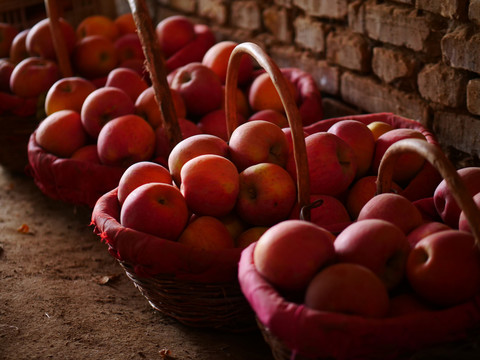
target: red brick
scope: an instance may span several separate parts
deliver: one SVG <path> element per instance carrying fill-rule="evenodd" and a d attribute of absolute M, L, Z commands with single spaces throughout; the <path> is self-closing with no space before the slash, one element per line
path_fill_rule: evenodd
<path fill-rule="evenodd" d="M 468 10 L 468 18 L 472 21 L 478 24 L 480 24 L 480 0 L 470 0 L 470 2 Z"/>
<path fill-rule="evenodd" d="M 349 4 L 348 9 L 348 27 L 353 31 L 359 33 L 365 33 L 365 8 L 362 0 L 358 0 Z"/>
<path fill-rule="evenodd" d="M 408 7 L 395 5 L 385 3 L 377 4 L 368 0 L 365 4 L 365 25 L 368 36 L 373 39 L 398 46 L 404 46 L 415 51 L 427 53 L 432 56 L 440 54 L 441 24 L 437 22 L 432 14 L 425 13 L 423 14 L 416 10 Z"/>
<path fill-rule="evenodd" d="M 196 1 L 194 0 L 171 0 L 170 3 L 171 7 L 186 13 L 194 13 L 196 9 Z"/>
<path fill-rule="evenodd" d="M 440 63 L 428 64 L 418 73 L 418 88 L 421 96 L 427 100 L 447 106 L 452 107 L 460 107 L 465 105 L 466 91 L 466 87 L 468 80 L 467 75 L 462 71 L 456 70 L 450 67 Z"/>
<path fill-rule="evenodd" d="M 265 26 L 277 40 L 287 43 L 291 43 L 293 37 L 292 32 L 289 26 L 289 19 L 287 10 L 284 8 L 280 8 L 276 6 L 267 8 L 263 12 L 263 21 Z"/>
<path fill-rule="evenodd" d="M 231 5 L 231 15 L 230 13 L 231 21 L 233 26 L 238 27 L 245 29 L 252 30 L 261 30 L 261 11 L 259 5 L 257 1 L 234 1 Z"/>
<path fill-rule="evenodd" d="M 320 22 L 315 21 L 309 17 L 303 17 L 301 16 L 294 19 L 294 27 L 296 35 L 295 40 L 296 44 L 317 53 L 323 53 L 325 49 L 325 34 L 327 30 L 327 26 Z"/>
<path fill-rule="evenodd" d="M 406 93 L 390 86 L 381 84 L 369 77 L 365 77 L 349 72 L 345 72 L 341 77 L 341 91 L 342 99 L 348 103 L 359 107 L 367 112 L 373 113 L 382 112 L 390 112 L 412 119 L 416 120 L 426 126 L 429 114 L 429 109 L 427 104 L 417 95 L 410 92 Z"/>
<path fill-rule="evenodd" d="M 294 0 L 274 0 L 274 3 L 277 5 L 290 9 L 292 6 L 292 1 Z"/>
<path fill-rule="evenodd" d="M 362 36 L 347 30 L 341 31 L 333 31 L 328 34 L 326 47 L 327 51 L 326 58 L 329 63 L 341 66 L 351 70 L 365 72 L 370 69 L 370 62 L 371 56 L 367 40 Z"/>
<path fill-rule="evenodd" d="M 466 0 L 416 0 L 416 7 L 420 9 L 429 11 L 440 15 L 447 18 L 456 19 L 463 19 L 466 17 L 466 13 L 468 1 Z"/>
<path fill-rule="evenodd" d="M 441 42 L 443 58 L 450 66 L 467 70 L 478 73 L 480 73 L 480 33 L 472 26 L 463 25 L 456 28 L 451 32 L 448 33 L 443 37 Z"/>
<path fill-rule="evenodd" d="M 477 79 L 473 79 L 468 82 L 467 87 L 467 108 L 469 112 L 475 115 L 480 115 L 480 80 L 478 77 Z"/>
<path fill-rule="evenodd" d="M 405 4 L 413 5 L 415 0 L 392 0 L 395 2 Z"/>
<path fill-rule="evenodd" d="M 479 156 L 480 154 L 480 142 L 477 135 L 480 134 L 480 120 L 472 116 L 459 114 L 456 112 L 435 112 L 433 119 L 433 131 L 437 139 L 443 147 L 452 147 L 469 154 Z"/>
<path fill-rule="evenodd" d="M 321 1 L 301 0 L 293 0 L 293 4 L 305 11 L 308 15 L 313 16 L 330 18 L 335 19 L 342 19 L 346 17 L 348 9 L 348 0 L 325 0 Z"/>
<path fill-rule="evenodd" d="M 406 78 L 412 76 L 414 73 L 416 65 L 416 61 L 406 54 L 405 52 L 398 49 L 392 49 L 381 47 L 376 47 L 373 49 L 372 66 L 373 71 L 383 82 L 390 83 L 396 80 Z"/>
<path fill-rule="evenodd" d="M 198 0 L 198 12 L 199 16 L 208 18 L 218 24 L 222 25 L 226 23 L 227 19 L 228 10 L 226 5 L 223 0 Z"/>

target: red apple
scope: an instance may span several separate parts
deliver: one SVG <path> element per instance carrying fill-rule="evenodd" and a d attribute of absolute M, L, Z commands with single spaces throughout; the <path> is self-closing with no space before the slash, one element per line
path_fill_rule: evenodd
<path fill-rule="evenodd" d="M 423 219 L 421 213 L 413 203 L 401 195 L 393 193 L 383 193 L 375 196 L 364 205 L 359 214 L 357 220 L 372 219 L 381 219 L 392 223 L 399 227 L 406 235 L 411 231 L 423 223 Z"/>
<path fill-rule="evenodd" d="M 56 62 L 38 57 L 30 57 L 23 60 L 16 65 L 10 77 L 10 89 L 15 94 L 25 98 L 32 97 L 36 97 L 43 93 L 46 93 L 49 89 L 61 76 L 59 68 Z"/>
<path fill-rule="evenodd" d="M 346 191 L 355 178 L 357 167 L 355 154 L 352 148 L 344 141 L 336 135 L 326 132 L 320 132 L 309 135 L 305 139 L 309 170 L 311 193 L 337 196 Z M 297 179 L 295 167 L 294 155 L 290 154 L 287 165 L 287 169 L 295 180 Z"/>
<path fill-rule="evenodd" d="M 8 57 L 10 58 L 10 60 L 16 64 L 22 60 L 30 56 L 26 47 L 26 40 L 30 27 L 19 32 L 14 38 L 11 44 Z"/>
<path fill-rule="evenodd" d="M 140 39 L 137 33 L 128 33 L 117 38 L 114 43 L 119 63 L 121 63 L 127 60 L 136 59 L 140 60 L 142 63 L 145 59 L 145 57 Z"/>
<path fill-rule="evenodd" d="M 135 33 L 137 32 L 137 28 L 134 19 L 133 15 L 131 12 L 127 12 L 117 16 L 114 20 L 114 22 L 117 27 L 120 36 L 131 33 Z"/>
<path fill-rule="evenodd" d="M 77 112 L 70 110 L 61 110 L 50 115 L 40 122 L 36 130 L 35 137 L 38 144 L 48 152 L 59 157 L 66 158 L 70 157 L 74 152 L 86 144 L 87 139 L 87 135 L 82 126 L 80 116 Z"/>
<path fill-rule="evenodd" d="M 172 185 L 172 179 L 168 170 L 164 167 L 162 165 L 147 161 L 140 161 L 129 166 L 122 175 L 119 181 L 117 195 L 120 205 L 122 205 L 129 194 L 135 189 L 141 185 L 154 182 L 159 183 L 164 183 Z"/>
<path fill-rule="evenodd" d="M 149 124 L 142 118 L 133 114 L 118 117 L 111 120 L 104 125 L 100 131 L 97 142 L 99 156 L 102 163 L 107 165 L 127 167 L 136 162 L 148 160 L 152 157 L 154 151 L 155 141 L 155 135 L 153 130 Z"/>
<path fill-rule="evenodd" d="M 175 187 L 171 185 L 162 183 L 147 183 L 136 188 L 126 198 L 121 208 L 120 215 L 120 221 L 123 226 L 130 228 L 162 238 L 175 241 L 184 229 L 188 221 L 189 214 L 185 200 L 179 190 Z"/>
<path fill-rule="evenodd" d="M 446 224 L 453 228 L 457 228 L 458 227 L 461 210 L 445 180 L 442 180 L 438 185 L 434 192 L 433 196 L 435 207 L 438 213 Z M 476 194 L 480 192 L 480 167 L 466 167 L 457 170 L 457 172 L 472 197 Z"/>
<path fill-rule="evenodd" d="M 461 211 L 459 218 L 458 229 L 464 231 L 471 233 L 472 233 L 472 230 L 469 223 L 464 211 Z M 480 208 L 480 192 L 473 196 L 473 199 L 476 205 Z"/>
<path fill-rule="evenodd" d="M 184 100 L 187 111 L 187 116 L 200 117 L 214 110 L 221 108 L 223 97 L 222 83 L 216 74 L 209 68 L 198 62 L 194 62 L 183 66 L 177 70 L 170 85 L 171 88 L 178 91 Z"/>
<path fill-rule="evenodd" d="M 284 113 L 284 106 L 271 78 L 269 74 L 265 72 L 256 77 L 252 82 L 248 92 L 248 100 L 251 108 L 254 112 L 266 109 L 272 109 Z M 295 100 L 298 92 L 297 91 L 293 83 L 287 78 L 285 78 L 289 91 Z"/>
<path fill-rule="evenodd" d="M 371 165 L 375 148 L 375 140 L 371 131 L 364 122 L 356 120 L 343 120 L 335 123 L 328 130 L 328 132 L 336 135 L 345 141 L 354 151 L 357 164 L 357 171 L 356 178 L 359 178 L 367 174 Z"/>
<path fill-rule="evenodd" d="M 99 158 L 98 154 L 97 145 L 95 144 L 88 144 L 84 146 L 79 148 L 71 155 L 70 159 L 75 160 L 93 163 L 96 164 L 101 164 L 100 158 Z"/>
<path fill-rule="evenodd" d="M 453 306 L 469 300 L 480 292 L 480 254 L 473 235 L 466 232 L 455 230 L 447 230 L 434 233 L 420 240 L 411 251 L 407 261 L 406 271 L 408 280 L 415 292 L 422 298 L 432 304 L 442 306 Z"/>
<path fill-rule="evenodd" d="M 375 141 L 382 135 L 387 132 L 394 129 L 394 127 L 390 124 L 383 121 L 374 121 L 366 125 L 371 131 L 374 137 Z"/>
<path fill-rule="evenodd" d="M 131 99 L 134 104 L 141 93 L 146 90 L 149 86 L 145 80 L 137 72 L 132 69 L 127 68 L 123 67 L 118 67 L 109 72 L 105 85 L 107 87 L 115 87 L 123 90 Z"/>
<path fill-rule="evenodd" d="M 393 317 L 402 316 L 410 314 L 415 313 L 426 311 L 433 311 L 433 308 L 420 299 L 413 293 L 407 292 L 409 293 L 402 293 L 395 295 L 390 298 L 390 307 L 388 317 Z"/>
<path fill-rule="evenodd" d="M 364 219 L 353 223 L 344 229 L 336 238 L 334 244 L 337 257 L 340 262 L 351 263 L 355 263 L 366 267 L 375 273 L 383 282 L 389 291 L 400 284 L 404 277 L 406 261 L 410 250 L 410 245 L 404 233 L 395 225 L 385 220 L 371 219 Z"/>
<path fill-rule="evenodd" d="M 90 79 L 105 77 L 118 65 L 118 56 L 113 41 L 105 36 L 99 35 L 92 35 L 83 38 L 76 43 L 74 48 L 72 57 L 73 67 L 80 76 Z"/>
<path fill-rule="evenodd" d="M 49 115 L 57 111 L 67 109 L 73 110 L 81 114 L 82 107 L 85 100 L 89 94 L 96 90 L 95 85 L 90 81 L 84 78 L 73 76 L 71 77 L 66 77 L 58 80 L 50 87 L 46 95 L 45 102 L 45 111 L 47 115 Z"/>
<path fill-rule="evenodd" d="M 328 231 L 311 223 L 300 220 L 286 220 L 271 227 L 261 236 L 255 245 L 253 256 L 254 265 L 259 274 L 281 291 L 301 291 L 305 290 L 310 281 L 320 269 L 334 260 L 335 255 L 333 243 Z"/>
<path fill-rule="evenodd" d="M 239 176 L 240 188 L 236 205 L 235 210 L 242 219 L 251 225 L 264 226 L 270 226 L 278 222 L 288 218 L 296 199 L 296 186 L 293 180 L 289 174 L 285 169 L 278 165 L 270 163 L 260 163 L 251 166 L 242 171 Z"/>
<path fill-rule="evenodd" d="M 111 120 L 124 115 L 133 114 L 134 112 L 134 103 L 128 95 L 124 91 L 119 88 L 113 87 L 103 87 L 92 91 L 85 99 L 81 111 L 81 115 L 82 123 L 87 132 L 92 138 L 97 139 L 101 129 Z"/>
<path fill-rule="evenodd" d="M 268 121 L 275 124 L 281 128 L 288 128 L 289 124 L 286 115 L 283 113 L 276 110 L 270 109 L 264 109 L 266 110 L 261 110 L 256 112 L 249 117 L 248 121 L 257 120 L 263 120 Z"/>
<path fill-rule="evenodd" d="M 311 280 L 306 291 L 305 300 L 305 305 L 314 310 L 330 312 L 342 313 L 370 318 L 381 318 L 387 315 L 389 308 L 389 296 L 386 288 L 380 279 L 370 270 L 362 265 L 349 263 L 339 263 L 328 266 L 322 270 Z"/>
<path fill-rule="evenodd" d="M 232 160 L 240 171 L 245 169 L 250 166 L 264 162 L 273 163 L 283 167 L 286 165 L 289 151 L 288 142 L 284 132 L 277 126 L 267 121 L 261 120 L 253 120 L 240 125 L 232 132 L 229 143 L 230 151 Z"/>
<path fill-rule="evenodd" d="M 15 67 L 15 63 L 13 62 L 8 58 L 0 58 L 0 91 L 6 92 L 10 92 L 10 81 L 11 75 Z"/>
<path fill-rule="evenodd" d="M 197 125 L 199 129 L 202 133 L 214 135 L 219 137 L 228 142 L 228 137 L 226 119 L 226 114 L 224 109 L 217 109 L 205 115 L 198 121 Z M 237 121 L 241 124 L 245 122 L 245 120 L 241 114 L 237 112 Z"/>
<path fill-rule="evenodd" d="M 223 156 L 211 154 L 206 154 L 195 157 L 184 164 L 181 170 L 180 176 L 181 180 L 181 191 L 185 198 L 189 208 L 194 214 L 219 217 L 226 215 L 233 210 L 239 193 L 239 175 L 237 169 L 233 163 Z"/>
<path fill-rule="evenodd" d="M 244 232 L 247 227 L 247 224 L 233 211 L 225 215 L 218 218 L 226 227 L 229 231 L 233 239 L 236 240 L 239 235 L 243 232 Z"/>
<path fill-rule="evenodd" d="M 172 177 L 177 186 L 180 186 L 181 182 L 180 172 L 184 164 L 191 159 L 199 155 L 212 154 L 228 157 L 229 152 L 228 145 L 223 139 L 212 135 L 204 134 L 197 135 L 194 135 L 179 142 L 172 150 L 168 158 L 168 167 L 172 175 Z"/>
<path fill-rule="evenodd" d="M 270 228 L 266 226 L 255 226 L 247 229 L 239 234 L 235 240 L 236 247 L 239 248 L 244 249 L 250 245 L 251 244 L 259 240 L 262 235 Z"/>
<path fill-rule="evenodd" d="M 82 19 L 75 29 L 77 37 L 80 40 L 86 37 L 94 35 L 101 35 L 106 37 L 112 41 L 115 41 L 119 35 L 119 31 L 117 26 L 114 21 L 110 18 L 104 15 L 94 14 L 95 15 L 90 15 Z"/>
<path fill-rule="evenodd" d="M 452 228 L 445 224 L 441 222 L 433 221 L 429 221 L 420 225 L 408 233 L 407 238 L 412 248 L 422 239 L 427 236 L 434 233 L 441 231 L 447 230 L 451 230 Z"/>
<path fill-rule="evenodd" d="M 178 242 L 186 245 L 201 251 L 212 251 L 233 248 L 234 246 L 234 241 L 224 224 L 217 218 L 210 216 L 200 216 L 189 223 L 178 239 Z"/>
<path fill-rule="evenodd" d="M 155 30 L 159 44 L 166 58 L 168 58 L 192 41 L 196 36 L 194 28 L 194 23 L 188 18 L 182 15 L 173 15 L 164 19 L 157 24 Z"/>
<path fill-rule="evenodd" d="M 10 49 L 14 39 L 18 35 L 19 31 L 16 26 L 5 22 L 0 22 L 0 58 L 4 58 L 9 57 Z"/>

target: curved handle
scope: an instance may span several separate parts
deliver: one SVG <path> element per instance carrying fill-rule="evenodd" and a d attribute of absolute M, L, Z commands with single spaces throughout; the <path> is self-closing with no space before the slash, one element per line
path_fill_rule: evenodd
<path fill-rule="evenodd" d="M 476 241 L 477 246 L 480 246 L 480 211 L 454 166 L 442 151 L 439 146 L 420 139 L 404 139 L 396 142 L 389 147 L 385 153 L 380 163 L 377 180 L 377 194 L 388 192 L 391 187 L 394 167 L 399 156 L 406 152 L 414 152 L 422 156 L 434 166 L 445 180 L 457 203 L 464 212 Z"/>
<path fill-rule="evenodd" d="M 236 46 L 232 52 L 228 63 L 225 89 L 225 106 L 227 126 L 227 131 L 229 139 L 234 130 L 238 125 L 237 119 L 236 98 L 235 92 L 237 87 L 238 79 L 238 74 L 241 57 L 245 54 L 252 56 L 257 62 L 269 75 L 280 97 L 285 110 L 288 122 L 292 132 L 293 149 L 296 167 L 297 179 L 298 201 L 301 208 L 309 204 L 310 192 L 310 188 L 308 164 L 303 128 L 300 114 L 293 97 L 289 90 L 286 80 L 278 67 L 275 63 L 265 52 L 262 48 L 255 44 L 250 42 L 245 42 Z"/>

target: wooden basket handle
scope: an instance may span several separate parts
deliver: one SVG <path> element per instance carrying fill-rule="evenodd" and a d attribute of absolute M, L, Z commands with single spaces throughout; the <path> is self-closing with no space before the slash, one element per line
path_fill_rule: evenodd
<path fill-rule="evenodd" d="M 377 180 L 377 194 L 388 192 L 392 184 L 392 177 L 396 161 L 400 155 L 406 152 L 413 152 L 422 156 L 434 166 L 444 179 L 454 198 L 459 206 L 464 212 L 476 241 L 477 246 L 480 246 L 480 211 L 454 166 L 442 151 L 439 146 L 420 139 L 404 139 L 396 142 L 389 147 L 385 153 L 380 163 Z"/>
<path fill-rule="evenodd" d="M 228 139 L 238 125 L 237 119 L 236 94 L 240 61 L 243 55 L 247 54 L 254 58 L 261 67 L 266 70 L 272 81 L 281 99 L 292 134 L 294 156 L 297 176 L 298 202 L 301 208 L 309 204 L 310 198 L 310 188 L 308 164 L 306 150 L 303 127 L 300 114 L 293 97 L 289 90 L 286 80 L 276 64 L 266 53 L 260 46 L 250 42 L 246 42 L 237 45 L 233 50 L 230 56 L 227 71 L 225 90 L 225 105 Z"/>
<path fill-rule="evenodd" d="M 47 15 L 49 19 L 50 30 L 52 35 L 52 40 L 54 47 L 57 59 L 58 66 L 59 66 L 62 77 L 71 77 L 73 74 L 69 53 L 67 48 L 59 20 L 61 13 L 57 0 L 45 0 L 44 2 Z"/>

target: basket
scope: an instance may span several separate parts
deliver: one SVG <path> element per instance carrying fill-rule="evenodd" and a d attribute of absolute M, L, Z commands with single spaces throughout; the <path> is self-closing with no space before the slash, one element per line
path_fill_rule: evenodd
<path fill-rule="evenodd" d="M 110 254 L 117 259 L 135 285 L 155 309 L 189 326 L 219 329 L 235 332 L 257 329 L 253 311 L 243 295 L 238 282 L 238 263 L 243 249 L 237 248 L 205 252 L 174 241 L 163 239 L 123 227 L 119 222 L 120 205 L 117 199 L 117 188 L 100 198 L 93 210 L 92 222 L 95 226 L 94 230 L 108 246 Z M 258 47 L 252 44 L 239 44 L 232 53 L 227 77 L 226 96 L 227 129 L 231 132 L 236 126 L 235 97 L 231 95 L 235 90 L 238 72 L 238 61 L 244 50 L 258 59 L 274 79 L 287 110 L 287 117 L 290 123 L 294 140 L 303 137 L 302 126 L 294 100 L 287 92 L 286 80 L 271 59 Z M 299 176 L 303 191 L 299 190 L 299 200 L 302 204 L 308 198 L 308 179 L 304 176 Z M 306 156 L 301 156 L 296 168 L 301 169 L 306 163 Z M 301 148 L 305 144 L 297 140 L 295 149 Z M 290 96 L 285 98 L 282 93 Z"/>
<path fill-rule="evenodd" d="M 239 265 L 239 279 L 243 292 L 256 313 L 258 325 L 276 360 L 299 359 L 382 359 L 407 358 L 414 353 L 420 359 L 431 359 L 434 353 L 441 354 L 449 346 L 454 358 L 458 358 L 470 342 L 472 352 L 479 340 L 480 308 L 480 294 L 470 301 L 447 308 L 380 319 L 366 318 L 359 316 L 312 310 L 303 305 L 287 301 L 267 282 L 258 273 L 253 262 L 254 243 L 244 250 Z M 397 156 L 403 151 L 415 151 L 427 159 L 439 172 L 447 182 L 461 208 L 465 211 L 477 243 L 479 239 L 480 230 L 480 212 L 452 164 L 436 145 L 416 139 L 400 140 L 391 146 L 385 155 L 380 166 L 377 185 L 377 193 L 382 193 L 391 186 L 391 177 Z"/>

